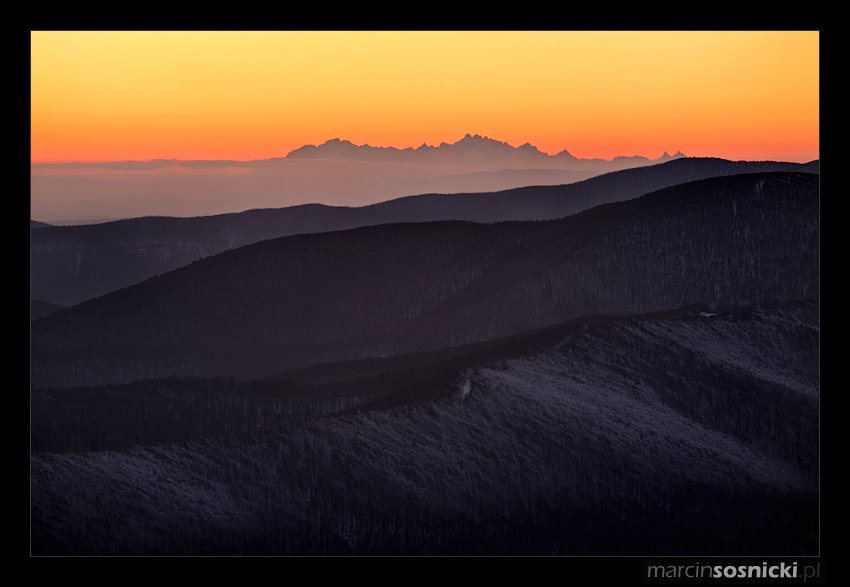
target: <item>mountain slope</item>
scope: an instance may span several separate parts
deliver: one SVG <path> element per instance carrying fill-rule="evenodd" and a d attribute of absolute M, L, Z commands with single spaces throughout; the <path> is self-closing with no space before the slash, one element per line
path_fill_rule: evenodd
<path fill-rule="evenodd" d="M 817 161 L 806 165 L 770 162 L 735 162 L 716 159 L 676 159 L 666 163 L 611 173 L 570 185 L 528 187 L 489 193 L 428 194 L 397 199 L 359 208 L 332 207 L 315 204 L 279 209 L 253 210 L 237 214 L 190 218 L 152 217 L 82 226 L 53 226 L 31 231 L 30 272 L 32 298 L 63 305 L 73 305 L 177 268 L 222 251 L 264 240 L 294 234 L 325 232 L 378 224 L 443 220 L 467 220 L 477 222 L 493 222 L 511 220 L 539 220 L 561 218 L 601 204 L 631 199 L 665 187 L 715 176 L 768 171 L 817 171 Z"/>
<path fill-rule="evenodd" d="M 48 314 L 59 310 L 65 307 L 48 302 L 32 299 L 31 301 L 30 312 L 31 320 L 39 318 Z"/>
<path fill-rule="evenodd" d="M 604 205 L 557 221 L 480 224 L 453 222 L 382 225 L 332 233 L 277 238 L 229 251 L 134 286 L 42 318 L 32 328 L 33 385 L 85 385 L 181 374 L 253 377 L 316 363 L 431 350 L 511 335 L 586 314 L 631 314 L 671 309 L 694 303 L 746 305 L 819 297 L 818 176 L 808 174 L 770 173 L 721 177 L 672 187 L 634 200 Z"/>
<path fill-rule="evenodd" d="M 521 555 L 809 555 L 818 553 L 818 475 L 819 315 L 817 302 L 797 302 L 731 311 L 704 312 L 697 308 L 654 316 L 575 321 L 458 359 L 434 377 L 409 376 L 416 393 L 392 409 L 371 403 L 337 416 L 318 415 L 269 427 L 259 408 L 269 400 L 233 386 L 245 407 L 217 412 L 213 419 L 258 418 L 240 433 L 222 434 L 222 424 L 187 442 L 153 444 L 111 451 L 36 453 L 31 457 L 33 554 L 92 554 Z M 66 425 L 87 421 L 79 430 L 93 436 L 105 427 L 149 429 L 146 443 L 155 442 L 162 411 L 141 407 L 124 422 L 104 419 L 110 408 L 94 413 L 95 399 L 122 389 L 39 392 L 33 416 L 47 415 L 63 401 L 80 405 L 79 417 L 62 417 Z M 180 419 L 195 422 L 208 407 L 228 403 L 187 387 L 183 393 L 197 396 L 196 409 Z M 336 382 L 322 392 L 348 396 L 352 382 Z"/>

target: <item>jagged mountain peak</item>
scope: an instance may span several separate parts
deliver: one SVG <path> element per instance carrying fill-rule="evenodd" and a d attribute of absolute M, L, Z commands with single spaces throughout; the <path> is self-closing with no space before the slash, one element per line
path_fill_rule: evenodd
<path fill-rule="evenodd" d="M 508 143 L 495 140 L 488 137 L 477 134 L 473 135 L 467 133 L 462 139 L 454 144 L 456 145 L 460 143 L 490 143 L 504 145 Z"/>
<path fill-rule="evenodd" d="M 672 160 L 687 157 L 681 151 L 677 151 L 675 155 L 672 156 L 665 150 L 661 157 L 654 161 L 659 162 L 664 162 Z"/>

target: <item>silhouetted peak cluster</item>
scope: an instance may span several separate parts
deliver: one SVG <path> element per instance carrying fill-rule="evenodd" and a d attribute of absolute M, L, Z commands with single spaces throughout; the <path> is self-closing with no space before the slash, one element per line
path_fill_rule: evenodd
<path fill-rule="evenodd" d="M 327 141 L 320 146 L 306 145 L 289 153 L 286 158 L 323 159 L 351 159 L 375 162 L 405 162 L 420 163 L 447 162 L 458 157 L 474 156 L 518 157 L 524 161 L 579 161 L 565 149 L 552 157 L 529 143 L 514 147 L 505 142 L 477 134 L 472 135 L 468 133 L 454 144 L 442 142 L 436 147 L 424 143 L 418 148 L 373 147 L 367 144 L 356 145 L 350 141 L 337 138 Z M 614 159 L 619 160 L 633 159 L 644 164 L 653 161 L 645 157 L 634 157 L 622 156 Z M 673 157 L 666 153 L 656 162 L 661 162 L 685 156 L 680 151 Z"/>

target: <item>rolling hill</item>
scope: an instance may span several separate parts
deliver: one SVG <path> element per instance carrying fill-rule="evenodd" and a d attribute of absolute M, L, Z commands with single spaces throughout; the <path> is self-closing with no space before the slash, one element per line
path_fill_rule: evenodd
<path fill-rule="evenodd" d="M 31 465 L 32 543 L 35 555 L 700 555 L 802 556 L 818 554 L 819 416 L 819 308 L 814 300 L 726 310 L 701 306 L 644 316 L 582 318 L 497 343 L 458 349 L 452 357 L 398 356 L 392 366 L 364 378 L 358 375 L 375 367 L 325 365 L 318 370 L 345 375 L 325 384 L 295 383 L 306 373 L 285 373 L 273 383 L 172 379 L 93 388 L 38 390 L 33 394 L 33 453 Z"/>
<path fill-rule="evenodd" d="M 819 292 L 819 196 L 817 175 L 780 172 L 719 177 L 670 187 L 632 200 L 599 206 L 559 220 L 480 224 L 455 221 L 393 224 L 271 239 L 226 252 L 37 320 L 32 326 L 32 379 L 35 386 L 100 384 L 181 375 L 256 377 L 318 363 L 428 351 L 508 336 L 588 314 L 630 315 L 703 303 L 732 306 L 818 298 Z"/>
<path fill-rule="evenodd" d="M 601 204 L 631 199 L 662 188 L 711 177 L 753 172 L 778 171 L 818 172 L 818 163 L 736 162 L 717 159 L 681 158 L 654 165 L 610 173 L 577 183 L 557 186 L 533 186 L 498 192 L 478 193 L 426 194 L 402 198 L 358 208 L 337 207 L 314 204 L 278 209 L 251 210 L 243 213 L 191 218 L 147 217 L 92 225 L 44 227 L 31 231 L 30 254 L 31 298 L 66 306 L 94 298 L 223 251 L 268 239 L 296 234 L 326 232 L 379 224 L 444 220 L 466 220 L 476 222 L 493 222 L 513 220 L 541 220 L 561 218 Z"/>

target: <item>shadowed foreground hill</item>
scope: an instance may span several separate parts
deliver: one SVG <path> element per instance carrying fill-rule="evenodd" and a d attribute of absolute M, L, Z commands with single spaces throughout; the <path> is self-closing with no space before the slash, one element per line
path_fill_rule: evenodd
<path fill-rule="evenodd" d="M 251 210 L 243 213 L 191 218 L 148 217 L 84 226 L 47 226 L 31 232 L 31 294 L 33 298 L 63 305 L 72 305 L 142 281 L 222 251 L 264 240 L 294 234 L 325 232 L 385 223 L 460 220 L 487 222 L 514 220 L 539 220 L 561 218 L 601 204 L 631 199 L 665 187 L 711 177 L 753 172 L 788 171 L 818 172 L 818 161 L 805 164 L 774 162 L 737 162 L 708 158 L 683 158 L 656 165 L 610 173 L 574 184 L 557 186 L 535 186 L 490 193 L 427 194 L 402 198 L 360 208 L 335 207 L 313 204 L 280 209 Z"/>
<path fill-rule="evenodd" d="M 488 348 L 462 351 L 449 362 L 400 357 L 397 372 L 315 387 L 316 411 L 295 413 L 280 407 L 291 382 L 265 388 L 252 384 L 172 380 L 103 388 L 40 391 L 33 394 L 33 444 L 52 449 L 32 456 L 32 554 L 107 555 L 111 554 L 502 555 L 807 555 L 818 554 L 818 462 L 819 326 L 817 301 L 727 311 L 698 308 L 646 317 L 581 319 Z M 384 388 L 401 372 L 406 383 L 393 390 Z M 127 432 L 142 440 L 119 440 Z"/>
<path fill-rule="evenodd" d="M 481 224 L 454 222 L 384 225 L 331 233 L 274 239 L 233 250 L 35 321 L 32 328 L 32 385 L 89 385 L 175 375 L 221 375 L 251 378 L 317 363 L 425 351 L 503 337 L 587 314 L 625 315 L 671 309 L 695 303 L 746 305 L 819 297 L 818 176 L 806 174 L 776 173 L 730 176 L 676 186 L 634 200 L 601 206 L 558 221 Z"/>
<path fill-rule="evenodd" d="M 63 306 L 33 299 L 31 299 L 31 305 L 30 312 L 31 320 L 37 319 L 63 308 Z"/>

